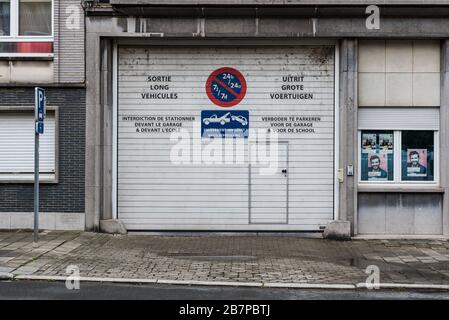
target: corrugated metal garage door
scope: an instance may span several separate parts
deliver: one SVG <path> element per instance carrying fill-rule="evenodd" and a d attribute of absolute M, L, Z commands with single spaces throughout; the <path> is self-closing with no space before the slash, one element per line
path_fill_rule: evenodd
<path fill-rule="evenodd" d="M 334 155 L 334 46 L 302 46 L 277 48 L 172 48 L 120 47 L 118 67 L 117 192 L 117 214 L 129 230 L 317 230 L 333 218 Z M 279 138 L 279 167 L 270 176 L 258 176 L 257 165 L 250 167 L 247 156 L 252 136 L 231 138 L 202 138 L 201 126 L 207 122 L 205 117 L 224 117 L 228 123 L 245 126 L 252 130 L 277 131 Z M 247 91 L 243 99 L 236 106 L 220 107 L 206 95 L 207 79 L 214 71 L 227 66 L 239 71 L 246 81 Z M 242 148 L 231 146 L 237 156 L 243 154 L 245 161 L 239 163 L 207 162 L 208 155 L 212 152 L 211 141 L 243 144 Z M 172 161 L 174 156 L 186 155 L 188 162 Z M 180 144 L 179 136 L 170 138 L 173 132 L 180 132 L 184 138 Z M 238 95 L 242 87 L 227 90 Z M 248 124 L 243 123 L 247 115 Z"/>

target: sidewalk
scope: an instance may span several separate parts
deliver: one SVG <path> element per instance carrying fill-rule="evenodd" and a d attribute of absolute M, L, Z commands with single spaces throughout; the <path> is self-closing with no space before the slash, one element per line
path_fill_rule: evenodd
<path fill-rule="evenodd" d="M 364 271 L 369 264 L 379 266 L 381 283 L 399 284 L 442 285 L 449 286 L 449 242 L 440 240 L 356 240 L 344 242 L 285 236 L 252 236 L 224 235 L 190 236 L 110 235 L 84 232 L 68 232 L 52 231 L 41 234 L 38 246 L 34 248 L 32 232 L 0 232 L 0 275 L 9 273 L 18 278 L 51 278 L 66 277 L 66 267 L 73 264 L 79 267 L 81 278 L 134 279 L 167 283 L 212 282 L 216 284 L 232 284 L 265 286 L 320 285 L 354 285 L 365 282 L 367 275 Z"/>

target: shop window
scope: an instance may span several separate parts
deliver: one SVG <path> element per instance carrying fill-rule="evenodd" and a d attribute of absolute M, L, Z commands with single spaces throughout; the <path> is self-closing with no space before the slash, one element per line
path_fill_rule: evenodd
<path fill-rule="evenodd" d="M 437 182 L 435 174 L 435 170 L 437 158 L 435 153 L 438 131 L 422 130 L 361 130 L 359 135 L 360 143 L 360 159 L 359 163 L 360 169 L 360 181 L 370 183 L 416 183 L 429 182 L 433 183 Z"/>
<path fill-rule="evenodd" d="M 393 131 L 363 131 L 361 135 L 362 144 L 361 147 L 361 162 L 362 174 L 361 181 L 390 181 L 394 180 L 394 167 L 393 163 L 394 149 L 393 150 L 394 142 Z"/>
<path fill-rule="evenodd" d="M 53 5 L 52 0 L 0 0 L 0 56 L 40 56 L 42 55 L 47 56 L 53 54 L 53 30 L 52 19 Z"/>
<path fill-rule="evenodd" d="M 22 111 L 6 110 L 8 111 L 0 111 L 0 151 L 0 182 L 32 182 L 34 175 L 34 112 L 30 110 Z M 57 128 L 56 124 L 57 114 L 55 110 L 48 110 L 46 115 L 44 133 L 40 137 L 40 179 L 44 182 L 55 182 L 57 179 L 57 150 L 56 146 L 57 142 Z"/>
<path fill-rule="evenodd" d="M 401 131 L 402 138 L 401 155 L 402 176 L 401 177 L 402 181 L 434 181 L 434 131 Z"/>

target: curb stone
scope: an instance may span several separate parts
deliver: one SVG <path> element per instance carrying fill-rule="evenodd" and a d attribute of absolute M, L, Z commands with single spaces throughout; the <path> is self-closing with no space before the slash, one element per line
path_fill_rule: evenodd
<path fill-rule="evenodd" d="M 3 280 L 13 280 L 14 276 L 12 273 L 0 273 L 0 281 Z"/>
<path fill-rule="evenodd" d="M 423 289 L 444 290 L 449 290 L 449 285 L 424 284 L 413 284 L 385 283 L 381 283 L 378 285 L 378 289 Z M 356 288 L 361 289 L 373 290 L 375 288 L 368 288 L 367 284 L 365 283 L 358 283 L 357 285 L 356 283 Z"/>
<path fill-rule="evenodd" d="M 80 277 L 80 281 L 93 282 L 125 283 L 156 284 L 183 285 L 214 286 L 248 287 L 271 288 L 313 289 L 344 290 L 356 290 L 360 289 L 373 290 L 377 290 L 368 288 L 366 283 L 348 284 L 324 284 L 302 283 L 277 283 L 247 282 L 205 281 L 183 280 L 151 279 L 115 278 L 92 277 Z M 425 289 L 449 291 L 449 285 L 423 284 L 412 284 L 390 283 L 380 283 L 377 289 Z M 65 276 L 22 275 L 15 275 L 10 274 L 8 280 L 37 280 L 60 281 L 66 281 L 67 277 Z M 0 280 L 2 280 L 2 274 L 0 274 Z"/>

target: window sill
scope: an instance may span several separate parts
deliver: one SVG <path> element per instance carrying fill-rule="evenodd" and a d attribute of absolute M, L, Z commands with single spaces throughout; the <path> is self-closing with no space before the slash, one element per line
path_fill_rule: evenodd
<path fill-rule="evenodd" d="M 0 174 L 0 184 L 19 184 L 23 183 L 26 184 L 30 184 L 34 183 L 34 175 L 33 173 L 29 174 L 10 174 L 4 173 Z M 39 179 L 40 183 L 47 184 L 54 184 L 58 183 L 57 179 L 56 174 L 52 173 L 48 174 L 42 173 L 39 175 Z"/>
<path fill-rule="evenodd" d="M 437 186 L 431 186 L 427 185 L 419 186 L 414 185 L 412 186 L 405 186 L 407 185 L 401 186 L 396 185 L 394 186 L 380 186 L 378 185 L 374 186 L 362 185 L 358 185 L 358 193 L 365 193 L 444 193 L 444 188 Z"/>
<path fill-rule="evenodd" d="M 12 61 L 21 60 L 28 60 L 26 61 L 33 60 L 40 60 L 51 61 L 55 58 L 53 53 L 0 53 L 0 60 Z"/>

